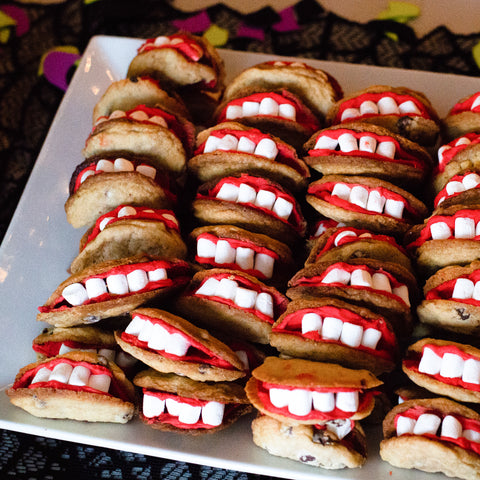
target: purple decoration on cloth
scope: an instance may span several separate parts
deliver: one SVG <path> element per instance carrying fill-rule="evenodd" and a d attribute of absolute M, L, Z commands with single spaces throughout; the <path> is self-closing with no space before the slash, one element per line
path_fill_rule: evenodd
<path fill-rule="evenodd" d="M 206 31 L 211 25 L 211 21 L 206 10 L 205 10 L 195 15 L 184 20 L 175 20 L 171 22 L 177 29 L 187 31 L 191 33 L 198 33 Z"/>
<path fill-rule="evenodd" d="M 14 5 L 1 5 L 0 10 L 10 17 L 15 20 L 16 24 L 16 36 L 18 37 L 23 35 L 27 33 L 30 28 L 30 24 L 29 19 L 26 13 L 23 9 L 18 7 Z"/>
<path fill-rule="evenodd" d="M 59 88 L 65 91 L 68 87 L 67 75 L 69 70 L 81 56 L 77 54 L 58 51 L 52 51 L 44 58 L 43 68 L 44 74 L 48 81 Z"/>
<path fill-rule="evenodd" d="M 271 27 L 276 31 L 281 32 L 285 32 L 299 30 L 299 25 L 295 13 L 294 7 L 289 7 L 278 13 L 281 18 L 282 19 Z"/>
<path fill-rule="evenodd" d="M 245 37 L 255 39 L 263 42 L 265 39 L 265 33 L 263 29 L 255 27 L 252 27 L 242 22 L 239 26 L 236 33 L 237 37 Z"/>

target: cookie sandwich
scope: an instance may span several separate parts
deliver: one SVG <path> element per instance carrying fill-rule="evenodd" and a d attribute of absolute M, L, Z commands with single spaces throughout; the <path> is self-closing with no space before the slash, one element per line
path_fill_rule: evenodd
<path fill-rule="evenodd" d="M 456 103 L 449 111 L 447 115 L 443 120 L 443 125 L 447 139 L 454 139 L 471 132 L 480 133 L 480 91 L 463 98 Z"/>

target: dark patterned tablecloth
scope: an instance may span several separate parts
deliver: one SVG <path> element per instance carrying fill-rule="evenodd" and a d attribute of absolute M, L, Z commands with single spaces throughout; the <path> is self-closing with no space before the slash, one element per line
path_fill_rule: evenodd
<path fill-rule="evenodd" d="M 4 236 L 39 151 L 76 64 L 91 37 L 100 34 L 139 37 L 144 38 L 173 32 L 181 28 L 200 34 L 212 33 L 212 28 L 218 28 L 216 38 L 224 39 L 216 46 L 245 51 L 255 51 L 283 55 L 478 76 L 480 71 L 472 52 L 480 41 L 480 32 L 467 35 L 456 35 L 441 25 L 419 39 L 408 24 L 385 20 L 375 20 L 362 24 L 349 21 L 326 10 L 313 0 L 302 0 L 280 13 L 268 8 L 243 16 L 221 4 L 198 12 L 183 13 L 166 2 L 158 0 L 70 0 L 50 5 L 9 2 L 0 2 L 0 237 Z M 82 445 L 0 429 L 0 477 L 7 479 L 59 479 L 68 478 L 145 479 L 188 479 L 249 480 L 267 478 L 261 476 L 188 464 L 136 454 Z M 65 67 L 63 72 L 57 68 L 59 62 Z"/>

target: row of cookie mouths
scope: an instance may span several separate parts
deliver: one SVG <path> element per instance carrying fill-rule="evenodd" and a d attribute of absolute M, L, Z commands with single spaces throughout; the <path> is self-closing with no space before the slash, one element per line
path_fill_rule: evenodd
<path fill-rule="evenodd" d="M 281 240 L 287 239 L 287 244 L 293 245 L 296 241 L 304 233 L 305 225 L 294 197 L 289 195 L 287 188 L 289 188 L 296 192 L 301 190 L 305 185 L 305 173 L 306 169 L 294 154 L 292 159 L 291 153 L 293 149 L 285 142 L 280 141 L 270 134 L 248 125 L 246 126 L 237 122 L 230 122 L 217 125 L 208 130 L 199 134 L 196 153 L 190 161 L 191 169 L 200 181 L 209 181 L 217 177 L 219 170 L 229 173 L 234 173 L 231 178 L 223 178 L 220 185 L 217 184 L 205 189 L 208 193 L 215 192 L 216 198 L 223 202 L 232 202 L 260 207 L 263 214 L 266 210 L 273 211 L 278 218 L 285 220 L 290 217 L 294 217 L 296 221 L 293 235 L 291 232 L 292 228 L 286 229 L 282 224 L 281 227 L 268 225 L 267 230 L 259 229 L 261 235 L 268 233 L 266 240 L 267 245 L 255 246 L 248 236 L 254 234 L 258 236 L 258 231 L 250 232 L 253 225 L 258 224 L 258 219 L 244 219 L 242 216 L 239 222 L 242 227 L 247 227 L 250 229 L 236 228 L 231 226 L 225 227 L 203 227 L 202 231 L 196 232 L 197 236 L 197 260 L 203 259 L 206 265 L 213 266 L 227 267 L 229 270 L 233 267 L 238 268 L 239 266 L 243 269 L 257 277 L 270 283 L 277 279 L 277 275 L 274 274 L 274 263 L 272 259 L 280 258 L 282 252 L 276 252 L 271 249 L 267 248 L 268 244 L 274 241 L 281 243 Z M 309 164 L 310 166 L 324 175 L 321 182 L 315 186 L 320 193 L 320 201 L 330 205 L 334 204 L 334 209 L 344 209 L 345 202 L 355 205 L 354 210 L 362 215 L 362 211 L 368 211 L 367 215 L 371 215 L 371 212 L 375 212 L 377 217 L 392 216 L 393 220 L 388 223 L 386 227 L 382 225 L 381 232 L 399 236 L 405 231 L 405 227 L 401 225 L 404 221 L 403 215 L 406 211 L 409 220 L 412 224 L 418 221 L 425 215 L 425 211 L 418 201 L 409 193 L 405 193 L 407 197 L 408 201 L 402 198 L 403 190 L 395 189 L 396 185 L 391 185 L 394 187 L 391 191 L 386 189 L 385 182 L 392 181 L 398 181 L 394 173 L 378 173 L 378 177 L 372 182 L 368 176 L 366 185 L 359 179 L 355 177 L 348 177 L 348 182 L 342 182 L 343 178 L 337 179 L 333 174 L 337 175 L 339 174 L 352 173 L 352 165 L 360 163 L 359 170 L 353 170 L 353 173 L 358 173 L 362 175 L 371 175 L 375 176 L 379 164 L 389 163 L 390 168 L 395 160 L 400 159 L 399 164 L 409 166 L 411 172 L 415 172 L 416 178 L 410 177 L 408 182 L 410 186 L 416 182 L 417 186 L 421 185 L 425 178 L 429 168 L 428 160 L 424 160 L 429 156 L 419 147 L 414 145 L 414 153 L 412 153 L 412 144 L 405 145 L 406 141 L 401 137 L 380 129 L 383 127 L 378 127 L 356 123 L 343 125 L 322 131 L 318 136 L 316 135 L 312 138 L 311 142 L 315 142 L 308 151 L 309 155 L 306 159 L 307 163 L 309 158 L 312 159 Z M 397 320 L 397 332 L 390 326 L 390 339 L 395 336 L 400 329 L 402 337 L 406 332 L 402 331 L 404 319 L 408 318 L 407 324 L 410 322 L 408 310 L 410 301 L 408 297 L 405 293 L 408 289 L 407 284 L 411 282 L 411 278 L 407 278 L 404 283 L 396 278 L 391 272 L 387 273 L 383 273 L 383 267 L 378 265 L 360 265 L 360 268 L 353 267 L 347 263 L 347 266 L 342 265 L 331 268 L 331 265 L 326 265 L 330 269 L 325 274 L 327 281 L 322 281 L 321 276 L 316 274 L 315 282 L 315 288 L 319 287 L 318 292 L 321 296 L 328 295 L 337 295 L 350 302 L 344 305 L 337 306 L 333 313 L 327 309 L 325 314 L 321 314 L 305 310 L 301 323 L 303 331 L 302 334 L 307 334 L 313 331 L 312 335 L 322 335 L 323 341 L 338 341 L 349 349 L 361 346 L 365 351 L 372 350 L 379 344 L 381 336 L 380 337 L 381 326 L 374 328 L 362 327 L 362 321 L 366 323 L 361 314 L 356 316 L 363 320 L 348 318 L 352 321 L 344 321 L 334 315 L 341 316 L 342 309 L 350 312 L 350 316 L 355 314 L 356 306 L 352 312 L 352 307 L 351 303 L 353 299 L 347 294 L 346 299 L 343 293 L 338 293 L 328 290 L 328 285 L 334 284 L 337 290 L 346 290 L 342 287 L 349 285 L 354 287 L 354 291 L 358 291 L 359 288 L 372 289 L 375 291 L 387 292 L 386 295 L 392 302 L 382 302 L 380 298 L 380 306 L 375 303 L 379 301 L 376 297 L 372 304 L 370 299 L 367 300 L 367 306 L 373 305 L 375 309 L 379 308 L 382 313 L 389 312 L 386 316 L 398 317 L 402 320 Z M 240 280 L 235 279 L 236 272 L 217 272 L 218 278 L 211 277 L 206 279 L 194 295 L 204 295 L 220 299 L 220 303 L 231 306 L 231 305 L 240 306 L 257 316 L 266 316 L 268 322 L 273 322 L 274 318 L 278 317 L 279 310 L 274 308 L 274 299 L 278 297 L 278 292 L 270 293 L 261 291 L 257 285 L 252 286 L 252 279 L 240 277 Z M 131 293 L 148 290 L 149 276 L 150 269 L 142 270 L 141 268 L 133 269 L 129 269 L 128 273 L 123 274 L 115 269 L 115 274 L 105 276 L 105 281 L 96 276 L 88 282 L 85 280 L 85 286 L 80 282 L 75 282 L 70 285 L 68 290 L 73 291 L 74 302 L 77 306 L 81 306 L 84 300 L 91 302 L 92 298 L 108 300 L 114 295 L 127 295 L 127 290 Z M 168 115 L 163 116 L 152 109 L 146 108 L 143 108 L 124 113 L 119 110 L 114 110 L 113 115 L 103 115 L 103 119 L 113 117 L 111 120 L 117 120 L 116 122 L 107 121 L 95 122 L 96 126 L 91 138 L 95 137 L 95 130 L 98 128 L 97 134 L 103 133 L 105 135 L 97 142 L 104 144 L 106 139 L 111 140 L 113 145 L 113 139 L 117 140 L 119 136 L 125 136 L 126 131 L 118 120 L 121 119 L 125 123 L 126 118 L 133 122 L 152 123 L 160 126 L 165 129 L 165 124 L 168 124 L 167 120 L 170 120 L 171 124 L 175 124 Z M 91 157 L 95 159 L 95 165 L 92 169 L 92 163 L 87 166 L 82 164 L 82 170 L 85 172 L 80 176 L 80 180 L 71 183 L 81 185 L 87 178 L 95 176 L 100 172 L 115 173 L 119 171 L 128 172 L 134 171 L 147 173 L 147 177 L 152 178 L 154 174 L 151 166 L 146 162 L 144 157 L 146 152 L 142 151 L 138 156 L 139 160 L 131 160 L 121 157 L 111 156 L 111 160 L 104 158 L 96 157 L 98 154 L 94 146 L 90 148 Z M 279 400 L 271 399 L 269 401 L 274 408 L 286 408 L 291 413 L 298 412 L 297 408 L 304 409 L 304 414 L 309 415 L 312 410 L 312 401 L 314 406 L 313 410 L 321 411 L 331 407 L 336 408 L 335 395 L 329 391 L 322 404 L 321 400 L 314 401 L 310 399 L 309 390 L 302 389 L 298 389 L 297 396 L 292 402 L 288 402 L 282 406 L 273 404 Z M 256 112 L 258 104 L 258 112 L 271 118 L 276 111 L 291 112 L 286 117 L 290 122 L 292 119 L 291 108 L 285 107 L 280 108 L 282 100 L 276 107 L 274 98 L 261 96 L 248 97 L 247 103 L 242 101 L 242 112 L 247 108 L 249 113 Z M 148 215 L 166 218 L 165 215 L 171 219 L 176 217 L 169 211 L 164 210 L 160 212 L 153 209 L 145 208 L 135 209 L 133 216 L 131 211 L 122 206 L 120 217 L 134 222 L 138 210 L 147 211 Z M 343 232 L 343 238 L 352 238 L 358 235 L 362 242 L 372 243 L 378 246 L 377 239 L 372 237 L 380 236 L 367 221 L 366 227 L 373 229 L 373 232 L 355 232 L 355 228 Z M 379 102 L 380 106 L 376 110 L 384 115 L 396 115 L 410 105 L 415 103 L 409 99 L 405 106 L 406 101 L 401 103 L 398 109 L 393 105 L 393 100 Z M 267 337 L 263 332 L 259 334 L 257 328 L 248 328 L 241 326 L 241 331 L 240 336 L 246 329 L 248 332 L 245 339 L 263 343 Z M 120 222 L 114 221 L 115 216 L 106 212 L 98 227 L 93 229 L 99 232 L 108 231 L 105 227 L 110 224 L 119 226 Z M 177 235 L 174 241 L 167 242 L 172 245 L 171 247 L 174 252 L 172 255 L 167 255 L 175 258 L 184 257 L 183 253 L 186 249 Z M 172 336 L 170 334 L 167 344 L 171 344 L 171 351 L 166 353 L 175 355 L 182 352 L 186 345 L 184 338 L 177 343 L 171 340 Z M 215 235 L 215 228 L 229 229 L 233 231 L 234 239 L 228 241 L 223 237 L 219 237 Z M 358 109 L 365 116 L 365 110 L 368 106 L 368 114 L 372 114 L 374 109 L 373 100 L 363 100 Z M 257 175 L 260 173 L 269 178 L 273 177 L 280 182 L 279 188 L 275 189 L 278 185 L 271 186 L 276 182 L 270 182 L 264 178 L 259 179 L 258 177 L 249 175 L 239 175 L 245 171 L 251 171 Z M 295 346 L 286 346 L 286 354 L 294 356 L 301 356 L 306 354 L 302 350 Z M 228 108 L 225 111 L 225 120 L 239 120 L 239 103 L 233 105 L 235 113 L 233 119 Z M 337 164 L 342 163 L 338 160 L 347 160 L 343 167 L 344 171 L 334 170 L 328 171 L 332 163 L 332 156 L 336 157 L 333 163 Z M 375 367 L 375 365 L 370 367 L 374 370 L 378 369 L 380 373 L 391 370 L 392 361 L 391 357 L 385 362 L 388 366 Z M 276 163 L 282 155 L 286 164 L 291 170 L 285 173 L 286 168 L 274 168 L 277 166 L 272 164 L 272 160 Z M 294 69 L 303 68 L 303 66 L 296 64 L 292 67 L 288 64 L 275 64 L 276 68 Z M 349 398 L 350 405 L 358 406 L 359 402 L 358 395 L 351 395 Z M 239 156 L 235 163 L 240 168 L 232 172 L 231 167 L 233 157 L 230 155 Z M 360 216 L 359 220 L 354 220 L 351 224 L 355 226 L 365 226 L 364 219 Z M 298 314 L 295 321 L 292 315 L 292 322 L 288 328 L 292 328 L 299 329 L 298 324 Z M 276 391 L 280 390 L 284 399 L 289 396 L 285 393 L 289 391 L 276 386 L 272 391 Z M 206 203 L 204 199 L 199 199 L 204 201 L 204 203 L 199 205 L 198 212 L 211 207 Z M 402 252 L 396 256 L 401 258 L 401 262 L 408 264 L 407 256 Z M 318 460 L 312 460 L 315 456 L 308 456 L 307 463 L 318 464 Z M 124 153 L 127 147 L 123 144 L 122 147 L 115 146 L 118 152 Z M 394 303 L 396 311 L 390 315 L 390 306 L 388 303 Z M 72 320 L 61 320 L 59 324 L 69 326 Z M 374 170 L 369 171 L 365 171 L 364 164 L 370 162 L 374 166 L 366 167 Z M 391 240 L 380 239 L 387 245 L 387 251 L 391 246 Z M 136 79 L 135 86 L 145 83 L 143 79 Z M 326 216 L 332 218 L 336 215 L 317 209 L 323 214 L 328 213 Z M 222 318 L 223 312 L 220 315 L 222 325 L 228 323 L 228 319 Z M 156 335 L 151 344 L 158 345 L 159 337 Z M 325 434 L 331 443 L 332 436 L 339 435 L 338 431 L 336 434 Z M 410 114 L 418 114 L 413 109 L 407 108 L 406 112 Z M 170 203 L 174 195 L 169 194 L 164 196 Z M 266 158 L 269 164 L 267 166 L 259 165 L 263 162 L 262 158 Z M 287 263 L 290 268 L 286 270 L 292 273 L 292 263 L 290 259 Z M 357 367 L 363 360 L 353 361 L 353 367 Z M 351 430 L 344 425 L 343 429 L 345 436 Z M 205 219 L 201 218 L 202 223 L 211 223 L 210 219 Z M 420 214 L 408 203 L 414 203 L 417 210 L 421 210 Z M 165 277 L 164 268 L 158 269 L 154 271 L 162 271 L 162 277 Z M 192 308 L 198 311 L 197 307 L 202 306 L 194 303 Z M 365 161 L 358 162 L 359 155 L 363 156 Z M 325 360 L 324 354 L 316 354 L 320 356 L 319 360 Z M 173 166 L 173 170 L 178 173 L 181 169 Z M 322 284 L 327 286 L 327 290 L 322 292 Z M 108 123 L 116 128 L 110 130 L 107 126 Z M 326 360 L 331 362 L 332 356 L 327 355 Z M 105 243 L 111 244 L 113 239 L 109 238 Z M 384 318 L 381 318 L 376 325 L 381 325 Z M 394 171 L 398 170 L 397 165 L 389 170 Z M 95 232 L 88 234 L 96 239 Z M 311 289 L 307 294 L 318 293 Z M 350 116 L 352 109 L 357 107 L 348 107 Z M 274 126 L 273 130 L 277 131 L 278 127 L 278 123 Z M 87 141 L 86 151 L 88 151 L 90 142 Z M 283 250 L 288 250 L 288 246 L 282 245 Z M 160 337 L 165 336 L 163 331 L 165 327 L 159 327 L 163 329 Z M 388 259 L 383 257 L 379 260 L 383 262 Z M 177 230 L 173 227 L 169 224 L 170 230 Z M 257 300 L 260 298 L 267 299 L 262 302 Z M 257 307 L 257 301 L 264 306 Z M 218 323 L 214 323 L 215 329 L 219 327 Z M 388 347 L 384 349 L 383 354 L 390 349 Z M 321 458 L 321 454 L 317 452 L 316 457 Z M 289 277 L 284 274 L 282 281 Z M 281 299 L 279 303 L 285 303 L 285 299 Z M 189 134 L 184 134 L 183 139 L 187 138 Z M 170 159 L 174 156 L 169 150 Z M 109 283 L 115 286 L 106 288 Z M 333 358 L 337 358 L 338 352 L 334 354 Z M 162 163 L 160 167 L 165 168 L 166 165 Z M 338 242 L 333 248 L 339 248 Z M 263 419 L 262 422 L 268 422 L 269 419 Z M 342 346 L 339 351 L 343 356 Z M 467 377 L 472 374 L 467 370 Z M 145 144 L 144 139 L 138 143 Z M 420 177 L 418 177 L 418 171 L 422 172 Z M 131 225 L 128 229 L 132 235 Z M 359 464 L 358 456 L 355 466 Z M 343 240 L 342 245 L 349 243 Z M 189 308 L 188 313 L 194 315 Z M 281 420 L 285 420 L 284 416 L 280 416 Z M 293 175 L 289 172 L 293 170 L 295 172 Z M 83 207 L 78 210 L 88 210 Z M 317 308 L 317 306 L 307 308 L 313 309 Z M 317 398 L 319 392 L 314 392 Z M 158 403 L 162 405 L 162 398 Z M 351 425 L 350 422 L 343 422 L 346 424 Z M 383 167 L 379 170 L 388 170 Z M 291 213 L 296 210 L 295 216 Z M 189 415 L 185 413 L 182 418 Z M 387 109 L 384 105 L 386 103 L 388 104 Z M 341 284 L 340 289 L 338 289 L 338 284 Z M 380 293 L 379 297 L 386 294 Z M 150 122 L 146 119 L 154 119 Z M 298 145 L 298 139 L 294 142 Z M 301 180 L 297 182 L 299 175 Z M 349 182 L 352 178 L 355 182 Z M 313 195 L 317 197 L 317 191 Z M 163 239 L 161 243 L 167 243 Z M 390 259 L 388 251 L 386 255 Z M 382 340 L 384 344 L 389 342 Z M 374 361 L 373 364 L 378 363 L 383 363 Z M 320 421 L 316 417 L 315 422 Z M 228 212 L 230 217 L 233 213 Z M 264 69 L 261 73 L 265 75 Z M 248 241 L 244 240 L 246 235 Z M 94 293 L 90 293 L 91 297 L 88 294 L 89 291 Z M 319 406 L 317 410 L 314 405 Z M 354 407 L 347 407 L 347 410 Z M 260 216 L 260 221 L 264 221 Z M 373 222 L 378 221 L 378 217 Z M 213 223 L 218 223 L 214 219 Z M 398 292 L 403 292 L 403 294 L 398 294 Z M 332 307 L 332 305 L 327 305 L 327 307 Z M 94 314 L 92 318 L 97 318 Z M 244 359 L 247 354 L 243 354 Z M 152 371 L 152 375 L 157 374 Z M 161 252 L 162 256 L 166 253 Z M 228 158 L 225 153 L 228 152 Z M 61 301 L 58 305 L 61 307 Z M 387 339 L 388 337 L 388 328 L 387 330 Z M 327 421 L 327 430 L 329 425 Z M 151 84 L 150 80 L 146 81 Z M 259 228 L 257 225 L 254 229 Z M 410 325 L 407 329 L 409 332 Z M 263 427 L 258 430 L 262 431 Z M 266 67 L 258 67 L 261 69 Z M 191 129 L 187 129 L 191 133 Z M 290 167 L 294 164 L 294 168 Z M 400 177 L 404 178 L 404 174 Z M 129 213 L 125 215 L 125 211 Z M 317 431 L 316 435 L 320 435 Z M 289 451 L 286 447 L 285 451 Z M 355 154 L 350 153 L 355 151 Z M 215 155 L 212 158 L 211 154 Z M 380 268 L 381 271 L 376 271 Z M 290 326 L 295 324 L 295 327 Z M 340 236 L 340 243 L 342 237 Z M 324 154 L 328 151 L 327 155 Z M 271 236 L 274 237 L 273 241 Z M 67 208 L 67 214 L 69 213 Z M 394 333 L 391 333 L 392 329 Z"/>

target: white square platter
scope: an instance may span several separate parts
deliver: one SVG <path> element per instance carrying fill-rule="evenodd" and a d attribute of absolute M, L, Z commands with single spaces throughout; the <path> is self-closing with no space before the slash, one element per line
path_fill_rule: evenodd
<path fill-rule="evenodd" d="M 252 416 L 246 417 L 225 431 L 212 435 L 193 437 L 156 431 L 144 425 L 137 419 L 125 425 L 88 423 L 37 418 L 10 404 L 4 390 L 10 386 L 20 368 L 36 359 L 30 343 L 45 325 L 36 322 L 37 307 L 42 305 L 59 283 L 68 276 L 66 269 L 75 255 L 82 232 L 76 231 L 67 223 L 63 205 L 68 196 L 68 184 L 74 168 L 82 161 L 81 150 L 91 128 L 91 118 L 93 107 L 110 83 L 125 77 L 128 65 L 141 42 L 137 39 L 117 37 L 99 36 L 91 39 L 55 117 L 0 249 L 0 318 L 2 331 L 0 381 L 0 428 L 81 443 L 222 468 L 292 479 L 348 479 L 369 480 L 374 479 L 429 480 L 447 478 L 442 475 L 396 469 L 381 460 L 378 453 L 378 445 L 381 438 L 380 428 L 366 428 L 369 445 L 369 459 L 362 469 L 332 471 L 320 469 L 270 455 L 253 444 L 250 428 Z M 313 60 L 307 59 L 307 64 L 327 70 L 337 79 L 346 94 L 374 84 L 405 86 L 425 92 L 441 117 L 461 98 L 480 90 L 480 78 Z M 219 49 L 228 73 L 227 81 L 249 66 L 268 60 L 289 58 Z"/>

